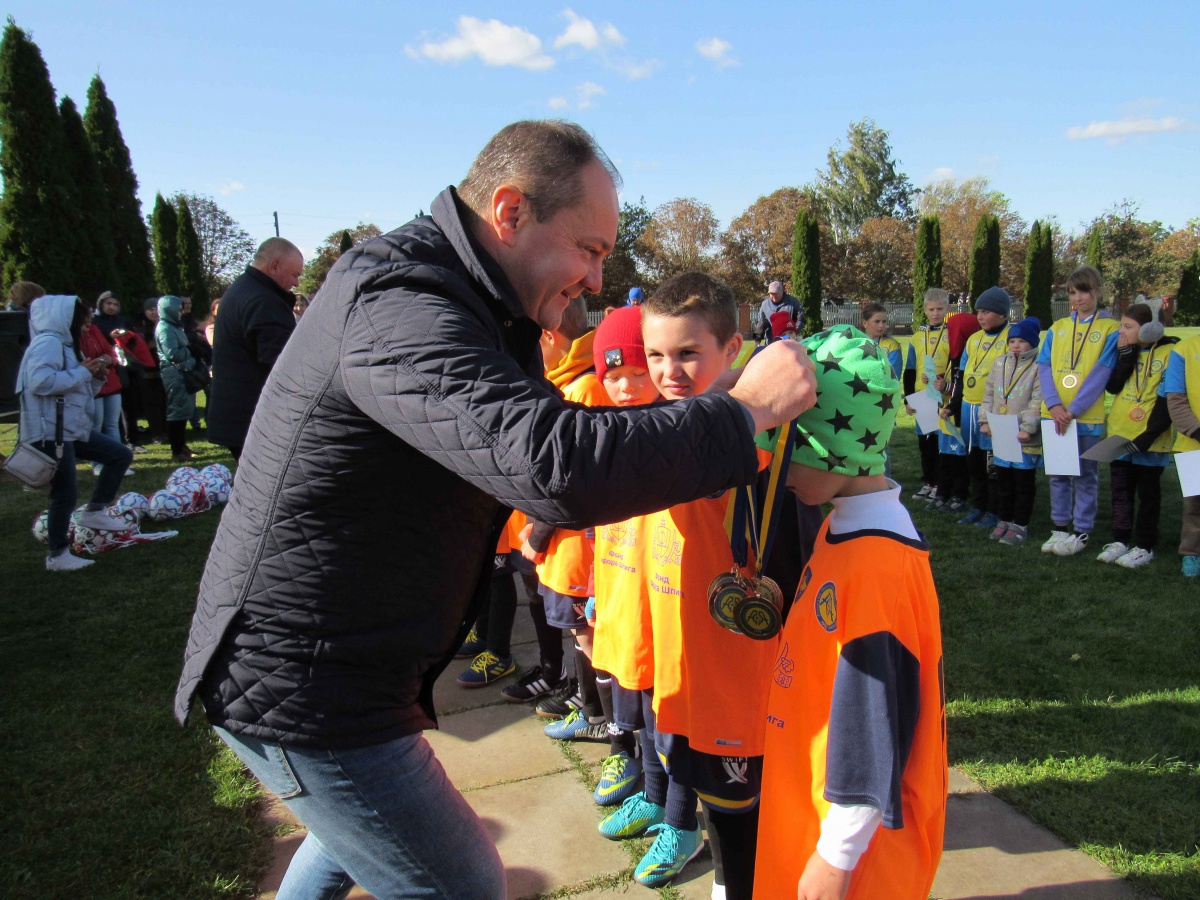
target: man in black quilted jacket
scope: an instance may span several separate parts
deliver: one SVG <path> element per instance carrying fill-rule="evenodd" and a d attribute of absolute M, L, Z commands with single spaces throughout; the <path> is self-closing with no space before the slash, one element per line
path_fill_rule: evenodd
<path fill-rule="evenodd" d="M 503 898 L 504 868 L 480 821 L 446 777 L 421 732 L 436 725 L 431 688 L 460 644 L 486 595 L 494 547 L 512 507 L 556 526 L 575 528 L 627 518 L 751 482 L 757 470 L 753 433 L 788 421 L 815 402 L 811 368 L 799 345 L 784 341 L 761 352 L 730 391 L 637 410 L 589 409 L 565 403 L 543 378 L 537 339 L 542 329 L 555 329 L 570 297 L 601 290 L 601 265 L 615 243 L 618 215 L 616 172 L 589 134 L 566 122 L 520 122 L 505 128 L 482 150 L 460 187 L 443 190 L 427 215 L 343 254 L 272 370 L 252 420 L 230 504 L 223 515 L 204 573 L 175 704 L 181 722 L 196 698 L 218 733 L 269 789 L 284 799 L 310 831 L 280 888 L 280 898 L 335 897 L 354 881 L 381 897 Z"/>

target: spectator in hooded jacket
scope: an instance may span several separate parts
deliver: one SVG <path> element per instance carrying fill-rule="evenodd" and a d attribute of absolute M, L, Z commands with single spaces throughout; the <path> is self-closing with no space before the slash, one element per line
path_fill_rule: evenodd
<path fill-rule="evenodd" d="M 197 362 L 190 350 L 188 339 L 181 322 L 183 303 L 181 298 L 168 295 L 160 298 L 158 306 L 159 320 L 155 330 L 160 366 L 160 373 L 166 397 L 166 421 L 173 462 L 186 462 L 193 458 L 192 452 L 185 442 L 186 426 L 195 413 L 195 397 L 187 390 L 183 373 L 195 369 Z"/>
<path fill-rule="evenodd" d="M 88 506 L 76 519 L 76 523 L 102 532 L 122 530 L 127 526 L 109 516 L 105 510 L 115 497 L 133 454 L 128 448 L 93 429 L 93 398 L 104 386 L 112 361 L 107 355 L 85 361 L 80 352 L 80 338 L 89 309 L 78 297 L 51 295 L 40 297 L 30 310 L 31 341 L 19 368 L 16 388 L 20 395 L 19 441 L 59 460 L 50 484 L 47 569 L 51 571 L 73 571 L 92 565 L 93 561 L 75 557 L 69 551 L 68 527 L 77 501 L 76 458 L 92 460 L 102 465 Z M 61 456 L 57 448 L 59 403 L 62 411 L 62 435 Z"/>

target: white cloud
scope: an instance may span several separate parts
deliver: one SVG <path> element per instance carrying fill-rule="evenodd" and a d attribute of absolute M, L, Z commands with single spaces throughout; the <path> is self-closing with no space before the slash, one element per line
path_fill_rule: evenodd
<path fill-rule="evenodd" d="M 695 45 L 696 51 L 705 58 L 713 62 L 718 70 L 731 66 L 738 65 L 738 60 L 729 55 L 733 45 L 722 39 L 714 37 L 699 41 Z"/>
<path fill-rule="evenodd" d="M 563 15 L 569 20 L 565 31 L 554 40 L 554 48 L 559 49 L 570 46 L 578 46 L 586 50 L 596 50 L 604 43 L 623 45 L 626 39 L 615 26 L 605 22 L 599 29 L 592 20 L 581 17 L 568 8 Z"/>
<path fill-rule="evenodd" d="M 524 28 L 505 24 L 495 19 L 485 21 L 465 15 L 458 18 L 458 34 L 441 42 L 426 42 L 416 49 L 406 47 L 406 53 L 411 57 L 423 56 L 439 63 L 457 63 L 475 56 L 488 66 L 512 66 L 533 70 L 551 69 L 555 62 L 553 58 L 543 53 L 541 40 Z"/>
<path fill-rule="evenodd" d="M 1133 135 L 1184 131 L 1188 124 L 1183 119 L 1176 117 L 1164 117 L 1156 119 L 1149 116 L 1130 116 L 1119 120 L 1107 121 L 1092 121 L 1086 126 L 1076 126 L 1068 128 L 1067 137 L 1072 140 L 1080 140 L 1102 138 L 1107 139 L 1112 144 L 1116 144 Z"/>
<path fill-rule="evenodd" d="M 640 80 L 650 76 L 663 67 L 663 63 L 657 59 L 650 59 L 642 61 L 631 59 L 622 59 L 607 62 L 608 67 L 630 81 Z"/>
<path fill-rule="evenodd" d="M 595 98 L 606 93 L 603 87 L 593 82 L 586 82 L 575 87 L 575 98 L 574 108 L 580 110 L 586 109 L 591 107 Z M 572 108 L 572 102 L 562 95 L 551 97 L 548 102 L 551 108 L 558 110 L 566 110 Z"/>
<path fill-rule="evenodd" d="M 245 184 L 235 180 L 221 185 L 218 189 L 218 193 L 225 197 L 235 192 L 241 191 L 245 189 Z"/>
<path fill-rule="evenodd" d="M 570 108 L 570 102 L 565 97 L 559 96 L 554 96 L 549 99 L 548 103 L 551 108 L 557 110 L 566 110 Z"/>
<path fill-rule="evenodd" d="M 931 182 L 935 182 L 955 179 L 957 176 L 956 169 L 949 167 L 939 167 L 932 171 L 928 180 Z"/>

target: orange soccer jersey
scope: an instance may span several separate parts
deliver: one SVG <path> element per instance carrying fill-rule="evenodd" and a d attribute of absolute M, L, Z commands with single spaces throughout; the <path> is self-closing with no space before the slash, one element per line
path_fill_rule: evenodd
<path fill-rule="evenodd" d="M 766 900 L 795 897 L 799 879 L 819 840 L 821 823 L 833 803 L 874 806 L 882 812 L 882 823 L 856 866 L 847 897 L 857 900 L 923 900 L 928 897 L 942 849 L 947 793 L 947 767 L 942 654 L 938 604 L 925 544 L 880 530 L 830 535 L 828 517 L 818 536 L 812 561 L 803 575 L 780 642 L 770 692 L 754 897 Z"/>
<path fill-rule="evenodd" d="M 777 655 L 776 640 L 756 641 L 727 630 L 714 621 L 709 611 L 708 590 L 713 579 L 733 567 L 733 556 L 725 526 L 726 512 L 736 493 L 728 491 L 715 498 L 705 498 L 647 517 L 647 575 L 654 648 L 654 705 L 659 732 L 687 737 L 691 749 L 717 756 L 757 756 L 763 754 L 764 724 L 770 675 Z"/>
<path fill-rule="evenodd" d="M 642 690 L 652 687 L 654 682 L 654 660 L 644 562 L 646 517 L 641 516 L 625 521 L 597 527 L 595 539 L 594 585 L 596 601 L 596 617 L 592 661 L 595 668 L 610 673 L 619 685 L 629 690 Z"/>

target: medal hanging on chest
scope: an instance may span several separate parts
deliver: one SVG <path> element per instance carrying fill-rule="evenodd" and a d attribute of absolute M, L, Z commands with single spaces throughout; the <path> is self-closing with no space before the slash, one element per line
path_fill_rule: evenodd
<path fill-rule="evenodd" d="M 1146 401 L 1144 394 L 1149 383 L 1152 369 L 1155 361 L 1154 348 L 1151 348 L 1145 362 L 1139 362 L 1135 367 L 1133 375 L 1135 400 L 1134 404 L 1127 414 L 1132 421 L 1140 423 L 1147 417 L 1147 411 L 1144 405 Z"/>
<path fill-rule="evenodd" d="M 1017 360 L 1014 356 L 1014 372 L 1010 381 L 1007 374 L 1007 355 L 1001 367 L 1001 384 L 1002 404 L 998 409 L 999 414 L 1003 415 L 1008 413 L 1008 406 L 1007 402 L 1025 374 L 1035 365 L 1036 359 L 1031 359 L 1021 371 L 1017 373 Z"/>
<path fill-rule="evenodd" d="M 974 388 L 977 383 L 976 377 L 972 375 L 973 376 L 969 376 L 966 383 L 968 388 Z"/>
<path fill-rule="evenodd" d="M 1002 331 L 997 333 L 986 347 L 982 347 L 982 339 L 979 341 L 980 351 L 978 359 L 972 364 L 971 373 L 978 373 L 982 365 L 988 360 L 988 356 L 1003 332 Z M 975 388 L 978 383 L 978 379 L 975 374 L 970 374 L 965 383 L 967 388 Z M 980 374 L 979 378 L 986 377 Z"/>
<path fill-rule="evenodd" d="M 711 582 L 708 591 L 710 615 L 722 628 L 755 640 L 770 640 L 782 630 L 784 598 L 778 584 L 762 573 L 773 544 L 786 490 L 785 486 L 787 471 L 795 441 L 796 429 L 795 422 L 781 429 L 774 448 L 762 510 L 760 530 L 753 488 L 747 487 L 736 491 L 725 522 L 735 563 L 730 572 L 720 574 Z M 751 542 L 755 552 L 755 575 L 743 574 Z"/>
<path fill-rule="evenodd" d="M 1081 337 L 1077 332 L 1078 319 L 1072 319 L 1072 344 L 1069 351 L 1071 371 L 1062 377 L 1061 382 L 1064 389 L 1073 390 L 1080 382 L 1080 378 L 1074 371 L 1078 366 L 1083 350 L 1087 346 L 1089 338 L 1099 315 L 1098 311 L 1093 316 L 1086 331 Z"/>

